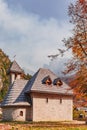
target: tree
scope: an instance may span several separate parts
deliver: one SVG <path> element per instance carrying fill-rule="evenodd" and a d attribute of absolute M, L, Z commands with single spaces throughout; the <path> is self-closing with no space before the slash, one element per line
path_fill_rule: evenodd
<path fill-rule="evenodd" d="M 86 97 L 86 98 L 83 98 L 86 100 L 87 99 L 87 4 L 87 0 L 78 0 L 74 3 L 76 4 L 70 4 L 69 8 L 68 9 L 68 13 L 71 19 L 70 18 L 70 22 L 74 25 L 73 32 L 72 30 L 73 34 L 72 37 L 68 38 L 69 39 L 64 39 L 63 42 L 65 45 L 66 49 L 64 50 L 59 49 L 59 51 L 62 56 L 66 51 L 68 51 L 70 49 L 72 50 L 73 58 L 65 65 L 67 65 L 67 69 L 64 72 L 64 74 L 66 74 L 70 72 L 73 72 L 74 70 L 74 74 L 76 71 L 76 76 L 74 80 L 72 81 L 70 85 L 71 85 L 74 90 L 75 93 L 76 91 L 76 95 L 79 97 Z M 60 54 L 57 54 L 56 55 L 52 55 L 48 57 L 54 58 Z"/>
<path fill-rule="evenodd" d="M 7 75 L 7 71 L 11 63 L 11 62 L 8 56 L 0 49 L 0 76 L 3 86 L 0 90 L 0 101 L 2 101 L 4 97 L 7 92 L 9 84 L 9 76 Z"/>
<path fill-rule="evenodd" d="M 74 24 L 73 34 L 72 38 L 71 36 L 68 40 L 65 39 L 63 40 L 67 49 L 66 50 L 70 49 L 72 50 L 73 58 L 68 64 L 67 62 L 67 71 L 66 69 L 65 73 L 68 73 L 72 71 L 76 71 L 76 76 L 74 80 L 72 81 L 71 81 L 70 85 L 71 85 L 73 89 L 74 87 L 74 93 L 76 94 L 75 99 L 77 100 L 81 100 L 83 101 L 79 103 L 83 103 L 82 104 L 86 102 L 87 104 L 87 0 L 77 0 L 75 4 L 70 4 L 69 9 L 69 15 L 71 18 L 70 22 L 73 24 Z"/>
<path fill-rule="evenodd" d="M 32 75 L 31 75 L 27 73 L 28 74 L 24 74 L 23 77 L 25 80 L 30 80 L 32 77 Z"/>
<path fill-rule="evenodd" d="M 81 1 L 83 0 L 78 0 L 80 1 L 77 1 L 75 5 L 71 4 L 69 7 L 69 16 L 71 17 L 71 21 L 69 21 L 75 25 L 75 26 L 73 30 L 74 34 L 72 38 L 70 38 L 68 42 L 67 41 L 66 45 L 69 49 L 70 46 L 72 49 L 72 51 L 75 57 L 79 59 L 80 59 L 81 63 L 83 60 L 85 63 L 87 56 L 87 1 L 85 0 Z"/>
<path fill-rule="evenodd" d="M 86 80 L 87 74 L 87 0 L 79 0 L 74 4 L 76 5 L 71 4 L 69 7 L 69 16 L 71 17 L 71 21 L 70 22 L 74 24 L 73 35 L 73 37 L 71 37 L 67 40 L 64 40 L 65 45 L 67 48 L 67 49 L 71 48 L 72 50 L 73 56 L 73 60 L 70 62 L 69 62 L 67 66 L 68 70 L 67 72 L 71 71 L 76 70 L 77 74 L 76 72 L 76 79 L 74 80 L 75 84 L 74 85 L 75 87 L 78 91 L 78 93 L 82 93 L 83 95 L 87 96 L 87 78 Z"/>

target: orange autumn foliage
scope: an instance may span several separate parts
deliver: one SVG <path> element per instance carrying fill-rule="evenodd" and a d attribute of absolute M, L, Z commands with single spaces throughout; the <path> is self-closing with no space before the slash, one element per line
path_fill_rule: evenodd
<path fill-rule="evenodd" d="M 72 51 L 72 55 L 73 55 L 71 59 L 66 65 L 66 67 L 67 69 L 62 73 L 67 74 L 74 72 L 73 73 L 75 74 L 76 72 L 76 76 L 74 80 L 73 81 L 72 80 L 70 84 L 72 88 L 73 90 L 74 88 L 74 92 L 77 98 L 78 99 L 80 100 L 81 98 L 85 100 L 87 99 L 87 0 L 77 0 L 74 5 L 71 3 L 68 9 L 68 14 L 70 17 L 71 18 L 70 21 L 74 26 L 73 30 L 72 31 L 73 35 L 67 39 L 64 39 L 63 42 L 66 48 L 62 50 L 63 49 L 58 49 L 59 52 L 58 54 L 49 56 L 50 57 L 53 59 L 54 59 L 59 56 L 59 54 L 62 56 L 66 53 L 65 52 L 69 50 L 70 48 Z"/>
<path fill-rule="evenodd" d="M 73 34 L 74 35 L 67 40 L 64 40 L 65 45 L 68 51 L 68 49 L 71 49 L 72 51 L 73 57 L 74 58 L 70 60 L 68 64 L 67 62 L 67 69 L 66 71 L 65 69 L 66 73 L 72 72 L 71 71 L 75 73 L 76 71 L 76 75 L 74 79 L 69 83 L 71 87 L 74 91 L 74 98 L 75 96 L 74 100 L 75 102 L 78 101 L 78 104 L 81 105 L 87 105 L 87 0 L 78 0 L 74 3 L 76 4 L 70 4 L 69 9 L 69 15 L 71 18 L 70 22 L 73 24 L 74 24 Z"/>

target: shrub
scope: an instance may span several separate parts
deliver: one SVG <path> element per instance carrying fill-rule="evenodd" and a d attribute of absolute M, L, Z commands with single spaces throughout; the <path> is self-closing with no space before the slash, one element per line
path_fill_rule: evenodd
<path fill-rule="evenodd" d="M 82 120 L 86 119 L 85 118 L 85 114 L 86 115 L 85 111 L 74 109 L 73 112 L 73 119 Z"/>

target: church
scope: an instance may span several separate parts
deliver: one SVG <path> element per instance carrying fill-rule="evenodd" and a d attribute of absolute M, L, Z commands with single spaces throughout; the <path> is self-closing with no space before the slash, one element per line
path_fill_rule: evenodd
<path fill-rule="evenodd" d="M 73 92 L 67 84 L 63 82 L 60 78 L 51 71 L 48 69 L 41 68 L 34 74 L 30 80 L 26 80 L 22 78 L 23 72 L 23 71 L 16 61 L 14 60 L 10 67 L 8 71 L 8 73 L 10 76 L 10 84 L 9 89 L 1 105 L 2 109 L 3 116 L 3 120 L 10 121 L 68 121 L 73 119 Z"/>

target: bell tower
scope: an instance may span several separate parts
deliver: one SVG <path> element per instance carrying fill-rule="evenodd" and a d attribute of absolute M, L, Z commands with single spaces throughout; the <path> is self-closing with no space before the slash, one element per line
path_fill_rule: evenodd
<path fill-rule="evenodd" d="M 23 70 L 21 68 L 17 63 L 15 60 L 14 60 L 11 65 L 8 71 L 8 73 L 10 76 L 10 81 L 11 85 L 16 79 L 21 79 L 23 74 Z"/>

